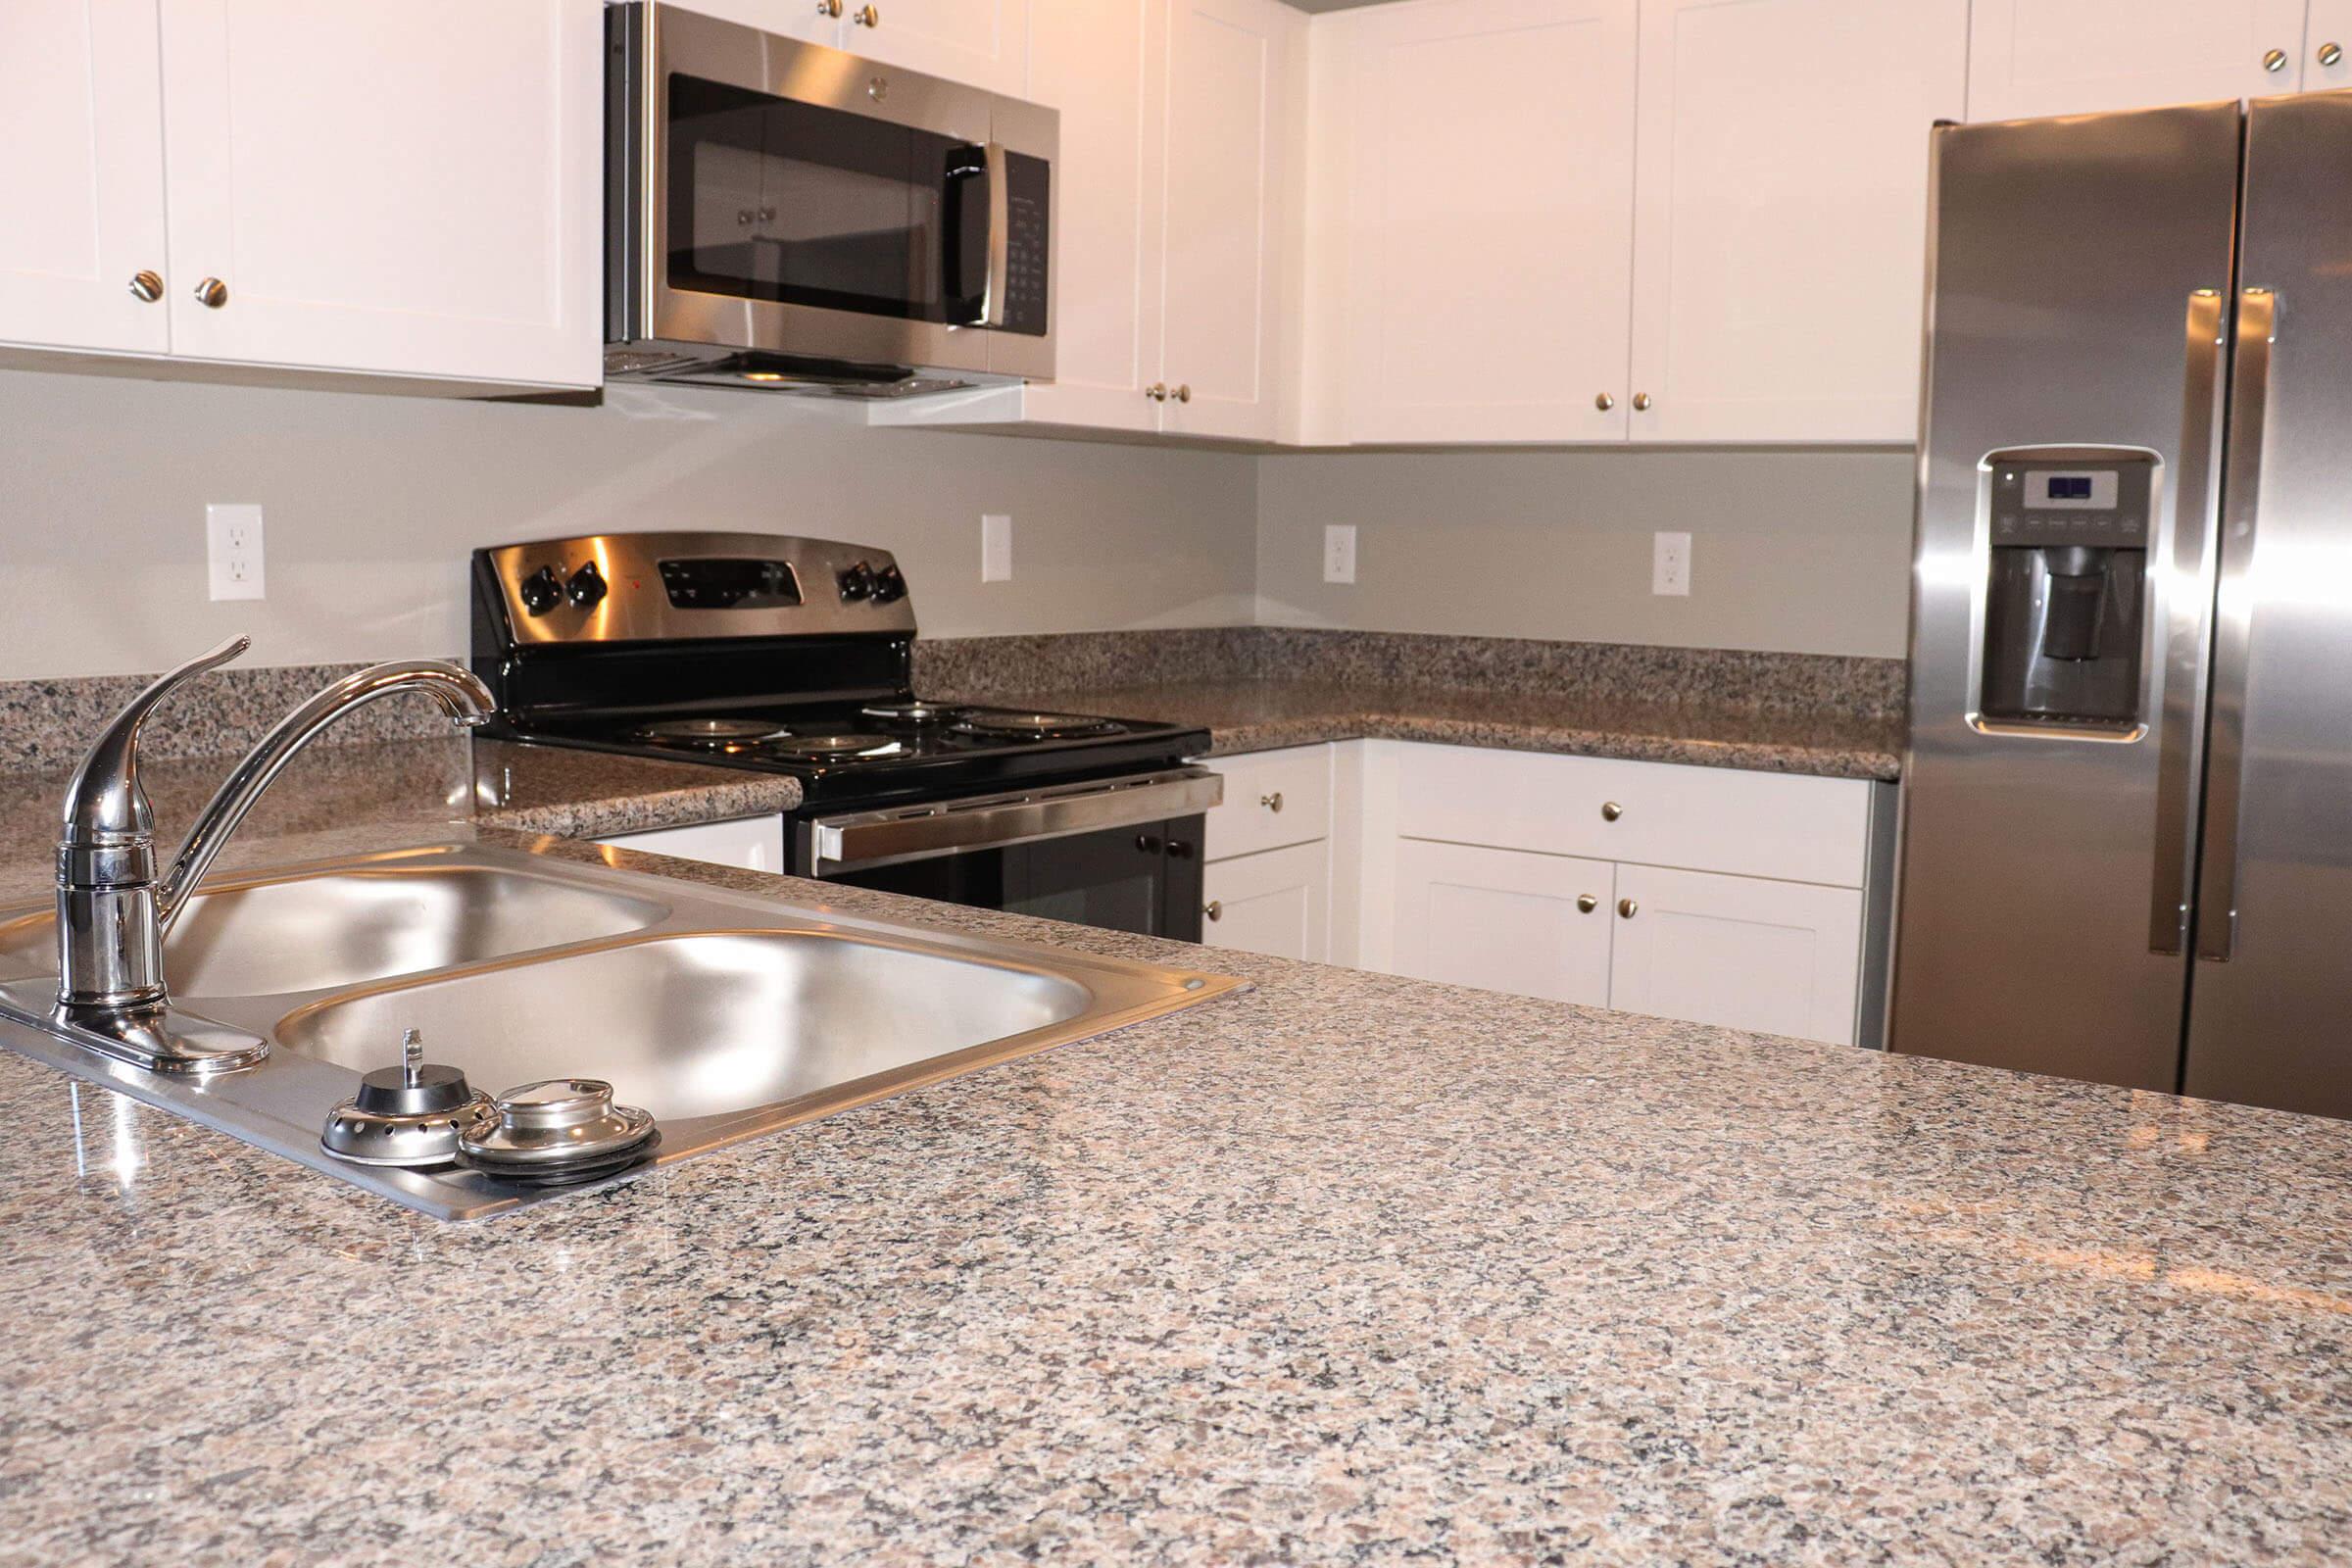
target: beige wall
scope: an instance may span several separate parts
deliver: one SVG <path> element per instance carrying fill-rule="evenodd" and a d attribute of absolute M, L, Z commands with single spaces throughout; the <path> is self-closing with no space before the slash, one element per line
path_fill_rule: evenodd
<path fill-rule="evenodd" d="M 1914 460 L 1903 450 L 1821 452 L 1616 450 L 1589 452 L 1421 452 L 1279 455 L 1260 460 L 1257 619 L 1266 623 L 1892 657 L 1905 654 Z M 1662 528 L 1692 533 L 1692 593 L 1686 599 L 1650 595 L 1652 532 Z M 1324 524 L 1357 525 L 1357 584 L 1331 586 L 1321 580 Z"/>
<path fill-rule="evenodd" d="M 1237 454 L 868 428 L 791 399 L 709 391 L 615 390 L 602 409 L 523 406 L 0 370 L 0 679 L 155 670 L 238 630 L 254 634 L 253 663 L 281 664 L 459 652 L 467 646 L 464 567 L 474 546 L 603 529 L 713 526 L 844 537 L 896 551 L 911 580 L 925 633 L 947 635 L 1245 623 L 1253 613 L 1255 458 Z M 264 504 L 269 599 L 216 604 L 207 598 L 202 509 L 209 500 Z M 979 515 L 986 511 L 1014 515 L 1014 578 L 999 585 L 979 582 Z"/>
<path fill-rule="evenodd" d="M 602 409 L 503 405 L 0 370 L 0 679 L 153 670 L 239 630 L 255 635 L 254 663 L 328 662 L 465 649 L 465 559 L 474 546 L 597 529 L 713 526 L 846 537 L 893 549 L 909 570 L 925 633 L 942 636 L 1250 622 L 1900 656 L 1906 619 L 1912 460 L 1901 451 L 1250 454 L 865 427 L 823 406 L 720 392 L 614 391 Z M 207 500 L 265 505 L 270 598 L 217 605 L 206 598 L 202 517 Z M 1668 526 L 1694 534 L 1693 595 L 1684 600 L 1649 596 L 1650 530 Z M 979 583 L 979 514 L 1002 510 L 1015 516 L 1014 580 Z M 1359 526 L 1359 582 L 1350 589 L 1321 582 L 1322 524 Z"/>

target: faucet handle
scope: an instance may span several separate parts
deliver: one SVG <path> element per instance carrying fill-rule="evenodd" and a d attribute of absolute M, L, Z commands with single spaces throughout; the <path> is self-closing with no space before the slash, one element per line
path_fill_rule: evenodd
<path fill-rule="evenodd" d="M 64 811 L 64 839 L 69 844 L 100 843 L 119 838 L 152 837 L 152 810 L 137 779 L 137 749 L 141 728 L 150 711 L 183 682 L 237 659 L 250 648 L 250 638 L 238 635 L 160 675 L 124 707 L 95 740 L 68 787 Z"/>

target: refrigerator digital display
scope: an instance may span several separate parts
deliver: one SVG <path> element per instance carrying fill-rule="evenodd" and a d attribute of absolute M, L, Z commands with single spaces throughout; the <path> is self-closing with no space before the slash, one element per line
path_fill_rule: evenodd
<path fill-rule="evenodd" d="M 2119 473 L 2114 469 L 2056 471 L 2042 470 L 2029 474 L 2028 507 L 2081 510 L 2112 510 L 2117 506 Z"/>

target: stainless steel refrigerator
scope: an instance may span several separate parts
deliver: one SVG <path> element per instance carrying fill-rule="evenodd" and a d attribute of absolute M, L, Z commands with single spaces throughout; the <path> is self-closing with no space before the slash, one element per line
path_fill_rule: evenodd
<path fill-rule="evenodd" d="M 1929 358 L 1919 481 L 1911 699 L 1889 1043 L 1897 1051 L 2341 1116 L 2352 1115 L 2352 92 L 1938 129 L 1935 132 Z"/>

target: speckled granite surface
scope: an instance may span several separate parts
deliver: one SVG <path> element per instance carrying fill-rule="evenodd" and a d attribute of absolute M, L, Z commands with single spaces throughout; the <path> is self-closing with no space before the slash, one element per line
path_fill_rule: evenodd
<path fill-rule="evenodd" d="M 1258 990 L 482 1225 L 444 1227 L 0 1053 L 0 1560 L 30 1563 L 2336 1563 L 2352 1554 L 2352 1126 L 1596 1011 L 1222 953 Z M 1197 949 L 743 874 L 642 861 L 713 882 L 1165 961 Z M 341 834 L 328 848 L 383 847 L 378 831 Z"/>
<path fill-rule="evenodd" d="M 1902 662 L 1507 640 L 1245 628 L 1233 630 L 1082 634 L 1064 637 L 964 639 L 916 645 L 916 686 L 929 696 L 1151 718 L 1208 728 L 1216 755 L 1369 737 L 1873 779 L 1897 778 L 1905 738 Z"/>
<path fill-rule="evenodd" d="M 800 784 L 789 777 L 501 742 L 470 741 L 443 722 L 429 739 L 311 747 L 298 754 L 257 806 L 233 844 L 364 823 L 387 829 L 419 828 L 466 820 L 535 833 L 589 837 L 787 810 L 800 804 Z M 69 768 L 0 770 L 0 902 L 21 903 L 46 895 Z M 169 854 L 234 762 L 230 757 L 163 758 L 143 760 L 140 775 L 156 810 L 160 846 Z"/>
<path fill-rule="evenodd" d="M 142 735 L 142 753 L 149 758 L 200 757 L 245 750 L 302 702 L 334 681 L 368 666 L 357 664 L 284 666 L 232 664 L 194 678 L 158 708 Z M 77 762 L 91 738 L 155 677 L 144 674 L 0 682 L 0 769 L 69 768 Z M 334 746 L 439 737 L 449 726 L 438 706 L 423 696 L 399 695 L 346 713 L 317 744 Z"/>
<path fill-rule="evenodd" d="M 919 640 L 914 648 L 917 689 L 1009 701 L 1037 691 L 1074 691 L 1246 682 L 1463 691 L 1501 698 L 1553 699 L 1645 709 L 1679 706 L 1808 714 L 1832 710 L 1858 719 L 1901 719 L 1905 702 L 1905 662 L 1895 660 L 1540 640 L 1270 627 L 1242 627 Z"/>
<path fill-rule="evenodd" d="M 1213 756 L 1370 737 L 1890 781 L 1899 775 L 1904 736 L 1901 720 L 1844 714 L 1613 701 L 1571 695 L 1522 695 L 1413 687 L 1241 680 L 1106 689 L 1047 688 L 1007 694 L 1002 699 L 1071 711 L 1151 717 L 1209 729 Z"/>

